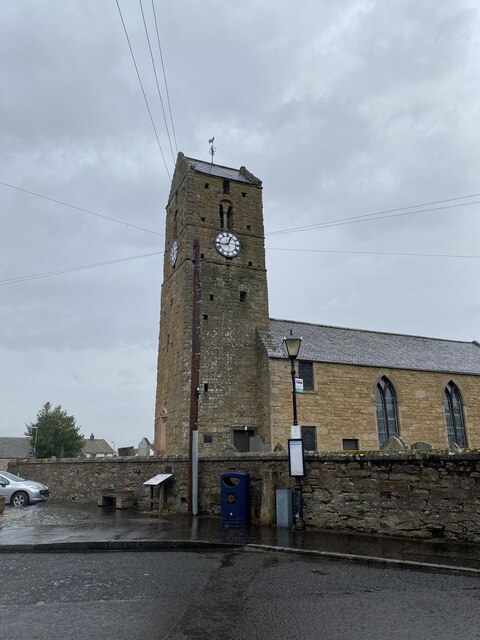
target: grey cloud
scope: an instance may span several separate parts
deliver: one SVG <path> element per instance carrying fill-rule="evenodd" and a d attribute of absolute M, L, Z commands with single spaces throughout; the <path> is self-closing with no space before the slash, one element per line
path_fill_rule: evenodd
<path fill-rule="evenodd" d="M 475 38 L 480 24 L 477 3 L 457 0 L 419 2 L 363 0 L 334 3 L 323 0 L 233 3 L 188 1 L 156 4 L 179 146 L 186 154 L 208 159 L 208 138 L 215 134 L 218 163 L 239 167 L 242 163 L 263 180 L 266 231 L 478 192 L 478 93 L 479 55 Z M 0 4 L 0 146 L 0 180 L 163 233 L 169 182 L 147 114 L 115 3 L 69 0 L 36 3 L 18 0 Z M 9 410 L 1 429 L 23 425 L 48 398 L 77 413 L 83 429 L 122 446 L 152 435 L 156 351 L 162 256 L 1 287 L 0 321 L 3 353 L 12 373 L 2 379 L 3 404 Z M 280 317 L 375 329 L 470 339 L 477 336 L 480 310 L 475 298 L 477 263 L 472 261 L 268 251 L 271 314 Z M 163 238 L 106 222 L 0 186 L 0 279 L 163 250 Z M 284 248 L 477 254 L 478 208 L 467 208 L 268 238 L 267 246 Z M 120 1 L 170 171 L 173 167 L 137 3 Z M 284 296 L 293 269 L 301 274 L 291 298 Z"/>

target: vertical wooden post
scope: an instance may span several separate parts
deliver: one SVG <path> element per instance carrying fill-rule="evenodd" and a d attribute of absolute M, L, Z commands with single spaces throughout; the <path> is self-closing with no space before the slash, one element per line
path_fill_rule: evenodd
<path fill-rule="evenodd" d="M 200 243 L 198 239 L 194 241 L 192 260 L 194 265 L 193 282 L 192 315 L 192 349 L 191 372 L 190 415 L 189 442 L 188 486 L 188 513 L 196 515 L 198 511 L 198 505 L 193 505 L 193 484 L 194 480 L 198 483 L 198 478 L 193 479 L 193 447 L 194 431 L 198 431 L 198 412 L 200 364 L 201 335 L 200 326 L 201 292 L 200 269 L 201 260 L 200 247 Z"/>

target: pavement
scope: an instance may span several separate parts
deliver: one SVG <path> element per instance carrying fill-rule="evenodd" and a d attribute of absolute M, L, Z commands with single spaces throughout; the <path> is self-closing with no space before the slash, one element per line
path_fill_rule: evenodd
<path fill-rule="evenodd" d="M 252 525 L 236 527 L 222 525 L 219 518 L 203 516 L 191 517 L 186 516 L 137 512 L 77 503 L 65 504 L 49 502 L 21 508 L 6 506 L 0 517 L 0 553 L 126 551 L 225 549 L 270 550 L 319 556 L 346 561 L 372 563 L 450 572 L 466 572 L 480 575 L 480 544 L 458 544 L 441 540 L 424 540 L 327 532 L 310 529 L 299 531 L 270 526 Z"/>

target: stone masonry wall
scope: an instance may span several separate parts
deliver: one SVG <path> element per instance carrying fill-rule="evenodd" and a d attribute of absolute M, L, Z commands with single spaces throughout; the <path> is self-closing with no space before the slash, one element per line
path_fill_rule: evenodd
<path fill-rule="evenodd" d="M 450 454 L 446 452 L 376 453 L 363 454 L 307 454 L 307 476 L 304 480 L 304 515 L 307 526 L 321 529 L 423 538 L 444 538 L 450 540 L 480 542 L 480 453 Z M 9 469 L 21 476 L 49 483 L 52 501 L 95 502 L 98 488 L 132 488 L 140 508 L 145 507 L 149 491 L 141 484 L 154 474 L 172 470 L 175 479 L 166 486 L 166 509 L 172 513 L 185 513 L 187 494 L 186 478 L 187 462 L 183 455 L 160 458 L 102 460 L 22 461 Z M 289 477 L 287 456 L 283 453 L 256 454 L 219 454 L 201 458 L 199 466 L 200 482 L 200 511 L 214 515 L 220 514 L 220 475 L 230 470 L 248 471 L 251 476 L 251 513 L 253 521 L 271 523 L 275 521 L 274 506 L 275 488 L 292 488 L 294 483 Z"/>
<path fill-rule="evenodd" d="M 300 425 L 316 426 L 318 451 L 341 451 L 343 438 L 353 438 L 358 440 L 360 450 L 379 450 L 375 405 L 375 390 L 378 380 L 385 374 L 394 385 L 397 396 L 399 434 L 408 446 L 420 441 L 428 442 L 435 449 L 448 449 L 447 432 L 443 404 L 443 392 L 450 379 L 458 386 L 462 396 L 467 439 L 469 448 L 480 448 L 480 386 L 478 376 L 345 365 L 314 363 L 314 389 L 297 395 L 298 417 Z M 292 412 L 290 365 L 287 360 L 270 359 L 271 393 L 270 400 L 272 444 L 281 443 L 284 447 L 289 436 Z"/>

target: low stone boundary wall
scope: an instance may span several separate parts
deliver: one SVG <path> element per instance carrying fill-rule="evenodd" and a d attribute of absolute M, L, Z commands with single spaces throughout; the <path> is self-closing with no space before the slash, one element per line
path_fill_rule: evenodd
<path fill-rule="evenodd" d="M 331 530 L 426 538 L 433 537 L 459 541 L 480 542 L 480 453 L 417 452 L 375 453 L 360 454 L 312 454 L 306 456 L 307 477 L 303 481 L 304 515 L 307 526 Z M 98 489 L 132 490 L 139 507 L 149 505 L 149 488 L 143 486 L 143 482 L 158 473 L 173 472 L 174 476 L 166 487 L 166 509 L 173 513 L 185 513 L 187 508 L 187 459 L 183 455 L 158 458 L 128 458 L 93 460 L 21 461 L 10 467 L 11 471 L 27 478 L 46 482 L 50 488 L 52 500 L 95 503 Z M 285 453 L 235 454 L 231 453 L 201 457 L 199 464 L 199 495 L 201 512 L 217 515 L 220 511 L 220 474 L 232 470 L 248 471 L 251 478 L 251 512 L 254 522 L 274 523 L 275 489 L 293 487 L 294 482 L 288 475 L 288 461 Z"/>
<path fill-rule="evenodd" d="M 11 458 L 7 459 L 4 459 L 0 458 L 0 470 L 8 470 L 8 468 L 9 464 L 14 463 L 15 463 L 15 459 L 12 460 Z"/>

